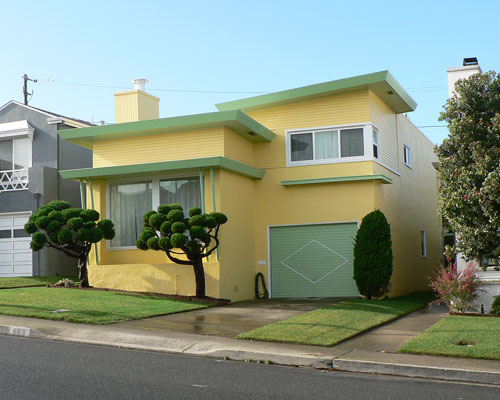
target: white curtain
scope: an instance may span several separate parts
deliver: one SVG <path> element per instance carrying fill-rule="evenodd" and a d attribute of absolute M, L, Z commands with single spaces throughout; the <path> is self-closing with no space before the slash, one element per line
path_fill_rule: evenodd
<path fill-rule="evenodd" d="M 160 204 L 178 203 L 183 207 L 184 213 L 187 217 L 190 209 L 196 206 L 201 207 L 200 183 L 198 177 L 192 177 L 186 178 L 164 180 L 160 180 Z"/>
<path fill-rule="evenodd" d="M 14 162 L 15 164 L 13 169 L 24 169 L 29 167 L 29 152 L 30 140 L 27 138 L 23 138 L 19 139 L 15 139 L 13 142 L 14 152 Z"/>
<path fill-rule="evenodd" d="M 110 207 L 111 211 L 110 219 L 114 222 L 116 234 L 114 239 L 111 242 L 111 247 L 134 246 L 143 226 L 143 215 L 148 211 L 152 209 L 152 182 L 136 182 L 132 183 L 110 184 Z"/>
<path fill-rule="evenodd" d="M 337 158 L 339 157 L 338 134 L 338 130 L 329 131 L 315 132 L 315 159 L 326 159 Z"/>

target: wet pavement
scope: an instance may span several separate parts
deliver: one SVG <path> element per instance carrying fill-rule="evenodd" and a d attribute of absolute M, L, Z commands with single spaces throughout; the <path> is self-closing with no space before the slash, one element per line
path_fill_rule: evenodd
<path fill-rule="evenodd" d="M 276 322 L 341 301 L 346 298 L 315 298 L 313 299 L 276 299 L 254 300 L 239 302 L 226 306 L 210 308 L 182 313 L 174 314 L 118 323 L 113 326 L 120 327 L 142 329 L 156 331 L 163 331 L 207 335 L 232 338 L 241 333 L 272 323 Z"/>

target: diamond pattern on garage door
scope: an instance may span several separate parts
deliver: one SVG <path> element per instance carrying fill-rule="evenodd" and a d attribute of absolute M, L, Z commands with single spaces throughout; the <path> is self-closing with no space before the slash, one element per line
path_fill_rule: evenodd
<path fill-rule="evenodd" d="M 338 224 L 319 224 L 270 227 L 270 236 L 271 296 L 276 298 L 291 297 L 316 297 L 357 296 L 358 292 L 353 278 L 353 249 L 354 239 L 357 229 L 357 223 L 340 223 Z"/>

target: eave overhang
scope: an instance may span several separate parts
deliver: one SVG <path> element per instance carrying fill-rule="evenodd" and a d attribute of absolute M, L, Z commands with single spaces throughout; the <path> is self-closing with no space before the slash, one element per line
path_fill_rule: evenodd
<path fill-rule="evenodd" d="M 170 132 L 180 132 L 207 129 L 221 127 L 227 127 L 239 135 L 251 142 L 271 142 L 276 134 L 240 110 L 230 110 L 230 111 L 206 113 L 133 122 L 122 123 L 102 126 L 59 131 L 58 133 L 63 139 L 91 149 L 95 141 L 126 138 L 133 137 L 157 134 L 167 134 Z"/>
<path fill-rule="evenodd" d="M 65 170 L 59 171 L 60 175 L 65 179 L 79 180 L 84 179 L 105 180 L 123 178 L 131 178 L 143 176 L 151 176 L 164 175 L 173 172 L 178 173 L 198 171 L 199 170 L 220 169 L 253 179 L 261 179 L 265 176 L 265 171 L 244 164 L 225 157 L 211 157 L 204 158 L 159 162 L 117 166 Z"/>
<path fill-rule="evenodd" d="M 401 113 L 414 111 L 417 105 L 416 103 L 387 70 L 318 84 L 316 84 L 302 87 L 243 99 L 216 104 L 217 108 L 222 111 L 240 109 L 247 112 L 272 107 L 289 104 L 365 89 L 370 89 L 396 113 Z"/>
<path fill-rule="evenodd" d="M 312 179 L 292 180 L 281 181 L 282 186 L 306 185 L 313 184 L 339 183 L 348 182 L 371 181 L 379 182 L 383 184 L 392 184 L 392 179 L 384 175 L 362 175 L 358 176 L 348 176 L 338 177 L 316 178 Z"/>

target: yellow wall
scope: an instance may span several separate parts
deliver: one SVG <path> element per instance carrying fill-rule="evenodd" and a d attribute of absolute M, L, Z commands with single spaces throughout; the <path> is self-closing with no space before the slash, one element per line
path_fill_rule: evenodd
<path fill-rule="evenodd" d="M 371 120 L 379 130 L 379 158 L 382 163 L 399 172 L 398 141 L 396 122 L 397 117 L 395 113 L 372 92 L 370 90 L 370 112 Z"/>
<path fill-rule="evenodd" d="M 436 211 L 437 207 L 437 200 L 436 171 L 431 164 L 435 159 L 432 143 L 403 115 L 397 115 L 397 126 L 400 143 L 398 150 L 400 177 L 392 173 L 387 174 L 387 170 L 379 165 L 375 165 L 375 173 L 384 173 L 393 179 L 393 185 L 381 185 L 376 188 L 375 195 L 375 208 L 380 209 L 386 216 L 391 226 L 391 232 L 393 244 L 394 266 L 394 271 L 392 279 L 393 291 L 391 295 L 396 296 L 415 291 L 429 289 L 427 277 L 439 266 L 441 229 L 439 216 Z M 408 168 L 403 162 L 403 149 L 404 143 L 411 148 L 412 156 L 412 168 Z M 421 257 L 421 230 L 426 231 L 427 251 L 427 257 Z"/>
<path fill-rule="evenodd" d="M 354 92 L 302 102 L 250 112 L 250 116 L 274 132 L 276 136 L 271 143 L 261 143 L 255 144 L 255 166 L 262 169 L 285 167 L 286 163 L 285 146 L 285 130 L 347 124 L 352 124 L 368 122 L 370 118 L 369 95 L 367 90 Z"/>
<path fill-rule="evenodd" d="M 115 93 L 115 119 L 116 123 L 128 122 L 155 119 L 159 119 L 159 103 L 160 99 L 145 92 L 138 90 L 131 90 L 122 92 Z"/>

